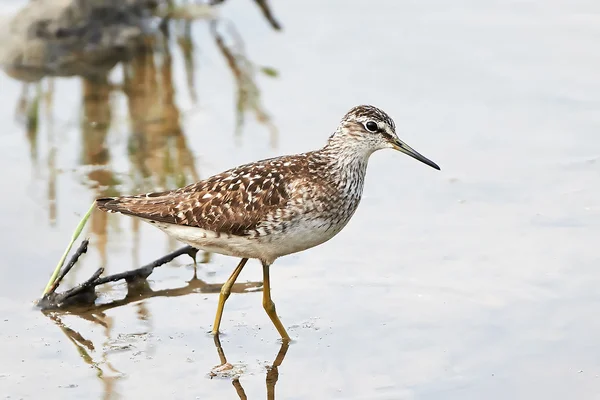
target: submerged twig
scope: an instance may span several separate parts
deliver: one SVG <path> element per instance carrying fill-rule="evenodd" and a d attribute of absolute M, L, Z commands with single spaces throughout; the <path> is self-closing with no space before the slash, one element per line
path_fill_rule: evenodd
<path fill-rule="evenodd" d="M 95 287 L 106 283 L 124 280 L 129 284 L 144 280 L 152 273 L 155 268 L 163 265 L 182 255 L 186 254 L 195 259 L 198 250 L 190 246 L 185 247 L 168 254 L 142 267 L 129 271 L 115 274 L 104 277 L 100 277 L 105 268 L 100 268 L 88 279 L 82 283 L 62 293 L 56 293 L 55 290 L 50 291 L 38 302 L 37 306 L 44 310 L 60 309 L 74 304 L 83 305 L 88 305 L 93 303 L 96 298 Z M 87 247 L 87 238 L 80 246 L 78 250 L 73 256 L 57 282 L 56 287 L 68 272 L 77 261 L 80 255 L 86 251 L 79 251 Z"/>

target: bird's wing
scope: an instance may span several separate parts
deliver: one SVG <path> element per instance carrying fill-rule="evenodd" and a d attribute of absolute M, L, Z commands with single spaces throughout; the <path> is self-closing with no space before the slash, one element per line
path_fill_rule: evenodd
<path fill-rule="evenodd" d="M 291 162 L 282 161 L 278 158 L 241 166 L 224 172 L 207 179 L 173 191 L 157 192 L 140 195 L 96 199 L 98 207 L 105 211 L 117 212 L 149 220 L 165 223 L 197 227 L 219 233 L 243 236 L 260 233 L 256 230 L 260 223 L 272 219 L 281 214 L 277 209 L 283 209 L 291 197 L 287 183 L 290 177 L 299 174 L 305 167 L 302 159 Z"/>

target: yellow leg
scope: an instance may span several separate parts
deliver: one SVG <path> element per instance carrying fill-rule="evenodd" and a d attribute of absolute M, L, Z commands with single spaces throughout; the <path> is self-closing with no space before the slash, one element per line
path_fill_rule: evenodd
<path fill-rule="evenodd" d="M 270 287 L 269 269 L 270 265 L 263 263 L 263 307 L 274 325 L 279 333 L 281 337 L 284 342 L 288 342 L 291 340 L 284 327 L 277 315 L 275 305 L 271 298 Z"/>
<path fill-rule="evenodd" d="M 217 310 L 213 326 L 212 334 L 216 336 L 219 332 L 219 329 L 224 308 L 225 302 L 230 295 L 232 287 L 242 270 L 249 258 L 243 258 L 228 279 L 223 285 L 220 292 L 219 301 Z"/>

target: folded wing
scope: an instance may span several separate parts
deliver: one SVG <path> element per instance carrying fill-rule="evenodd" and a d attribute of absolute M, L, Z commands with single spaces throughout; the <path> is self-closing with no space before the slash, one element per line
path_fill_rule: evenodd
<path fill-rule="evenodd" d="M 277 210 L 284 208 L 291 197 L 283 178 L 284 174 L 292 172 L 289 168 L 283 170 L 272 165 L 273 161 L 266 160 L 266 162 L 238 167 L 194 184 L 176 190 L 139 195 L 97 199 L 97 205 L 101 210 L 120 213 L 158 222 L 196 227 L 219 233 L 241 236 L 255 235 L 260 224 L 273 218 L 278 214 Z"/>

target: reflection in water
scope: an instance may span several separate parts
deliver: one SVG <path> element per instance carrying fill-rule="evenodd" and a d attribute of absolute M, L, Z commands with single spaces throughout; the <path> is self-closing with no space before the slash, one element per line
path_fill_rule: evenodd
<path fill-rule="evenodd" d="M 205 22 L 201 21 L 180 20 L 166 25 L 165 34 L 148 37 L 142 42 L 136 42 L 136 53 L 121 62 L 124 82 L 114 85 L 108 78 L 108 73 L 81 78 L 82 110 L 79 126 L 81 149 L 80 163 L 86 175 L 84 181 L 92 190 L 92 198 L 178 187 L 200 179 L 192 152 L 182 127 L 182 114 L 176 102 L 176 88 L 174 84 L 173 51 L 179 51 L 184 61 L 187 88 L 192 104 L 197 102 L 197 91 L 195 87 L 197 69 L 194 53 L 197 49 L 191 35 L 192 24 Z M 43 82 L 52 82 L 48 79 L 39 83 L 24 83 L 22 94 L 17 103 L 17 118 L 23 122 L 30 147 L 31 161 L 35 171 L 39 171 L 38 163 L 45 159 L 45 171 L 37 172 L 37 179 L 44 179 L 47 189 L 49 220 L 52 224 L 57 219 L 56 210 L 61 194 L 56 191 L 57 172 L 56 164 L 61 155 L 54 136 L 52 105 L 54 89 L 51 84 L 43 91 Z M 231 22 L 224 24 L 211 20 L 210 25 L 215 45 L 226 60 L 236 82 L 236 138 L 240 135 L 243 128 L 245 112 L 251 111 L 269 129 L 271 146 L 276 146 L 277 130 L 260 101 L 260 91 L 253 73 L 257 68 L 249 59 L 244 49 L 243 40 Z M 118 149 L 108 141 L 113 132 L 124 130 L 115 106 L 115 100 L 122 96 L 126 99 L 129 125 L 126 138 L 130 172 L 124 176 L 113 171 L 112 159 L 119 159 Z M 106 241 L 108 217 L 103 213 L 93 213 L 90 226 L 103 262 L 106 262 Z M 44 126 L 46 135 L 43 139 L 47 145 L 40 147 L 40 125 Z M 269 77 L 277 73 L 270 68 L 260 68 Z M 132 222 L 135 236 L 139 222 Z"/>
<path fill-rule="evenodd" d="M 237 90 L 236 113 L 236 133 L 240 135 L 244 122 L 244 115 L 247 110 L 253 111 L 258 121 L 266 125 L 271 133 L 271 147 L 277 147 L 277 130 L 260 102 L 260 91 L 256 83 L 254 74 L 255 66 L 246 56 L 243 41 L 233 24 L 215 20 L 210 22 L 211 30 L 219 49 L 225 58 L 231 70 L 236 81 Z M 270 68 L 265 68 L 260 69 L 268 76 L 276 76 L 277 72 Z M 226 34 L 220 33 L 220 30 L 225 30 Z M 226 44 L 227 38 L 232 44 Z"/>
<path fill-rule="evenodd" d="M 227 360 L 226 356 L 221 344 L 219 336 L 215 334 L 214 341 L 220 361 L 220 365 L 214 367 L 210 374 L 211 377 L 232 377 L 232 382 L 237 394 L 241 400 L 246 400 L 247 397 L 240 381 L 240 376 L 242 372 L 236 369 L 234 365 L 230 364 Z M 278 380 L 279 376 L 278 368 L 282 363 L 285 357 L 289 347 L 289 342 L 283 341 L 281 346 L 272 364 L 267 367 L 266 380 L 267 400 L 275 400 L 275 386 Z"/>
<path fill-rule="evenodd" d="M 24 82 L 22 92 L 17 102 L 16 117 L 23 125 L 30 149 L 30 158 L 36 180 L 43 180 L 33 186 L 45 188 L 50 224 L 56 223 L 58 202 L 67 194 L 58 191 L 57 180 L 64 171 L 58 168 L 67 150 L 59 145 L 66 128 L 76 126 L 80 144 L 78 177 L 89 190 L 89 199 L 181 186 L 200 179 L 193 154 L 182 126 L 182 113 L 176 102 L 177 89 L 174 82 L 178 73 L 184 73 L 187 93 L 193 106 L 198 102 L 195 55 L 199 48 L 192 38 L 192 25 L 206 22 L 191 18 L 176 18 L 173 13 L 159 25 L 162 33 L 151 29 L 148 11 L 144 5 L 161 3 L 146 0 L 116 1 L 92 0 L 86 2 L 39 0 L 24 7 L 11 22 L 0 53 L 0 65 L 9 76 Z M 199 279 L 195 276 L 181 288 L 153 290 L 147 281 L 128 285 L 125 297 L 85 309 L 69 310 L 69 318 L 59 311 L 46 314 L 75 346 L 82 359 L 96 370 L 104 388 L 104 399 L 113 398 L 117 393 L 118 382 L 125 375 L 109 362 L 111 353 L 140 340 L 140 335 L 152 334 L 151 313 L 144 300 L 156 297 L 172 297 L 200 293 L 219 293 L 222 284 L 210 284 Z M 236 139 L 242 133 L 245 113 L 250 112 L 269 130 L 271 146 L 276 146 L 277 130 L 263 106 L 255 74 L 257 70 L 268 76 L 277 76 L 273 68 L 259 68 L 248 58 L 242 38 L 231 22 L 224 23 L 215 20 L 210 22 L 211 38 L 231 71 L 236 85 Z M 55 127 L 53 108 L 61 105 L 55 98 L 53 76 L 78 76 L 81 89 L 81 113 L 73 112 L 77 122 L 61 121 Z M 137 319 L 143 323 L 144 331 L 113 338 L 114 320 L 104 312 L 110 309 L 134 303 L 137 310 Z M 108 263 L 107 247 L 110 227 L 108 213 L 93 213 L 88 223 L 102 266 Z M 268 398 L 273 398 L 278 368 L 287 350 L 287 345 L 283 345 L 267 375 Z M 103 337 L 101 342 L 90 339 L 92 333 L 75 330 L 69 319 L 75 324 L 85 320 L 102 327 Z M 273 29 L 280 29 L 265 0 L 254 0 Z M 123 158 L 113 141 L 127 144 L 126 173 L 115 168 L 115 161 Z M 262 282 L 234 284 L 231 291 L 241 293 L 260 289 Z M 131 220 L 135 246 L 133 261 L 138 265 L 139 221 Z M 122 83 L 111 82 L 115 65 L 122 69 Z M 122 120 L 116 100 L 123 100 L 127 107 L 126 122 Z M 177 52 L 183 61 L 183 70 L 179 72 L 174 69 Z M 241 398 L 246 398 L 238 378 L 232 380 Z M 205 253 L 203 262 L 208 262 L 211 254 Z M 221 346 L 217 340 L 219 350 L 225 360 Z M 180 6 L 185 7 L 193 3 L 184 2 Z M 178 2 L 167 1 L 169 7 Z"/>
<path fill-rule="evenodd" d="M 273 29 L 277 30 L 281 30 L 281 26 L 279 22 L 275 18 L 271 10 L 267 0 L 254 0 L 264 16 L 272 27 Z M 216 5 L 224 2 L 226 0 L 212 0 L 210 4 Z"/>
<path fill-rule="evenodd" d="M 69 1 L 57 2 L 41 0 L 35 4 L 28 4 L 12 18 L 6 32 L 2 32 L 6 43 L 0 55 L 0 65 L 13 78 L 25 81 L 21 95 L 17 102 L 17 118 L 23 121 L 30 146 L 30 158 L 38 179 L 47 181 L 35 187 L 46 187 L 50 225 L 57 220 L 57 207 L 61 194 L 57 189 L 58 164 L 61 156 L 54 133 L 52 107 L 54 88 L 49 76 L 81 75 L 82 115 L 80 121 L 81 165 L 86 172 L 85 182 L 92 189 L 91 198 L 178 187 L 200 179 L 181 124 L 181 113 L 176 103 L 172 52 L 178 49 L 183 59 L 188 93 L 193 105 L 197 102 L 195 53 L 197 49 L 192 38 L 192 26 L 212 17 L 201 5 L 169 2 L 167 9 L 179 11 L 163 19 L 160 32 L 152 28 L 151 14 L 161 15 L 160 2 L 134 0 L 125 3 L 94 0 L 87 2 Z M 271 133 L 271 144 L 275 147 L 277 131 L 260 102 L 260 92 L 254 76 L 254 65 L 247 57 L 242 39 L 230 21 L 224 34 L 217 31 L 218 21 L 211 21 L 215 43 L 232 71 L 237 88 L 236 115 L 236 134 L 242 131 L 245 111 L 252 111 Z M 128 106 L 129 133 L 127 139 L 130 166 L 128 176 L 116 174 L 110 161 L 119 156 L 107 141 L 115 125 L 120 127 L 114 111 L 114 99 L 124 95 Z M 103 213 L 93 213 L 90 225 L 103 265 L 107 260 L 106 250 L 108 217 Z M 265 0 L 256 0 L 257 5 L 274 29 L 280 29 Z M 123 66 L 123 82 L 119 85 L 111 84 L 107 76 L 118 63 Z M 44 146 L 40 146 L 40 124 L 45 128 Z M 132 223 L 132 232 L 137 236 L 139 221 Z M 42 89 L 44 81 L 48 83 L 46 92 Z M 273 75 L 273 69 L 262 69 Z M 41 159 L 45 168 L 39 169 Z M 135 260 L 139 249 L 134 249 Z M 40 110 L 44 104 L 46 113 Z"/>
<path fill-rule="evenodd" d="M 179 45 L 184 61 L 187 87 L 192 104 L 196 105 L 198 98 L 196 88 L 194 55 L 195 53 L 195 45 L 191 33 L 192 21 L 186 20 L 184 21 L 180 21 L 179 24 L 174 25 L 175 29 L 179 28 L 180 30 L 176 37 L 177 44 Z"/>
<path fill-rule="evenodd" d="M 0 61 L 6 73 L 14 78 L 25 81 L 37 81 L 46 76 L 84 76 L 90 78 L 102 78 L 118 63 L 127 59 L 134 54 L 144 37 L 155 32 L 150 15 L 157 4 L 147 0 L 133 0 L 127 1 L 101 0 L 71 1 L 40 0 L 27 4 L 12 17 L 2 28 L 3 45 L 0 54 Z"/>
<path fill-rule="evenodd" d="M 170 49 L 165 38 L 161 47 L 162 51 L 160 64 L 157 60 L 155 52 L 147 51 L 141 53 L 131 62 L 126 65 L 123 89 L 127 99 L 130 121 L 130 136 L 128 140 L 128 150 L 132 167 L 133 190 L 143 191 L 184 185 L 189 182 L 199 180 L 194 163 L 194 158 L 189 148 L 180 123 L 180 112 L 175 102 L 175 89 L 173 83 L 172 58 Z"/>
<path fill-rule="evenodd" d="M 24 83 L 15 111 L 15 119 L 23 124 L 25 128 L 30 151 L 30 159 L 35 177 L 39 179 L 47 179 L 46 185 L 39 185 L 47 188 L 46 196 L 49 222 L 51 226 L 55 224 L 57 216 L 56 210 L 57 186 L 57 179 L 58 171 L 56 166 L 58 145 L 54 129 L 54 120 L 52 112 L 54 93 L 54 79 L 48 79 L 45 83 L 47 88 L 44 92 L 43 83 L 39 82 L 34 84 Z M 47 134 L 45 145 L 46 151 L 46 168 L 40 168 L 39 159 L 40 144 L 39 131 L 40 119 L 44 120 Z M 32 86 L 34 93 L 30 98 L 29 93 Z M 42 107 L 46 108 L 43 114 Z"/>
<path fill-rule="evenodd" d="M 114 186 L 119 183 L 115 175 L 108 166 L 110 161 L 110 152 L 106 142 L 112 119 L 112 111 L 110 105 L 110 99 L 111 89 L 106 80 L 92 80 L 83 78 L 82 83 L 82 94 L 83 114 L 80 125 L 81 129 L 81 141 L 82 145 L 80 161 L 82 165 L 92 166 L 87 175 L 88 185 L 92 186 L 99 195 L 111 195 L 114 191 Z M 106 265 L 106 250 L 107 240 L 106 231 L 107 217 L 94 212 L 90 221 L 89 228 L 97 238 L 94 242 L 100 256 L 102 265 Z"/>
<path fill-rule="evenodd" d="M 111 329 L 113 325 L 112 318 L 108 317 L 103 313 L 92 313 L 80 317 L 103 327 L 103 330 L 106 340 L 101 347 L 102 349 L 99 355 L 93 342 L 83 337 L 79 332 L 72 329 L 63 322 L 61 316 L 55 313 L 48 313 L 47 315 L 61 330 L 66 336 L 70 342 L 74 344 L 82 360 L 88 365 L 96 370 L 96 375 L 102 383 L 103 387 L 103 394 L 102 398 L 106 400 L 115 398 L 117 394 L 116 385 L 119 379 L 123 377 L 122 373 L 113 366 L 108 359 L 108 353 L 110 349 L 108 345 L 111 340 Z"/>
<path fill-rule="evenodd" d="M 153 290 L 147 280 L 142 280 L 138 279 L 127 282 L 127 292 L 125 297 L 119 300 L 113 300 L 109 302 L 90 307 L 76 308 L 68 308 L 69 313 L 81 313 L 102 311 L 126 305 L 130 303 L 157 297 L 176 297 L 188 295 L 194 293 L 219 293 L 223 283 L 208 283 L 198 278 L 195 268 L 192 280 L 188 281 L 186 286 L 170 289 Z M 236 284 L 232 287 L 232 293 L 245 293 L 258 290 L 262 287 L 262 282 L 248 282 Z"/>
<path fill-rule="evenodd" d="M 222 283 L 208 283 L 198 278 L 194 267 L 194 274 L 184 287 L 157 290 L 153 290 L 147 280 L 137 280 L 127 285 L 127 292 L 124 298 L 95 306 L 76 309 L 69 308 L 68 314 L 54 311 L 45 313 L 61 330 L 75 346 L 80 356 L 85 363 L 96 369 L 98 378 L 102 381 L 104 392 L 103 399 L 113 398 L 118 395 L 117 384 L 122 377 L 126 376 L 127 372 L 117 370 L 109 361 L 109 357 L 112 353 L 129 349 L 152 334 L 152 321 L 150 309 L 144 300 L 159 297 L 175 297 L 203 293 L 219 293 Z M 108 316 L 104 311 L 134 303 L 137 308 L 136 315 L 139 321 L 143 323 L 144 330 L 126 334 L 119 334 L 117 338 L 111 336 L 114 324 L 113 317 Z M 63 319 L 64 315 L 75 316 L 81 319 L 103 327 L 104 341 L 96 345 L 83 334 L 68 326 Z M 288 345 L 283 345 L 280 352 L 273 365 L 267 374 L 267 386 L 273 393 L 275 383 L 277 379 L 277 368 L 281 363 Z M 262 282 L 235 283 L 232 288 L 233 293 L 245 293 L 260 290 Z M 91 335 L 94 329 L 89 329 L 87 334 Z M 222 355 L 222 350 L 219 343 L 218 347 Z M 223 354 L 222 361 L 226 363 Z M 74 320 L 74 324 L 81 321 Z"/>
<path fill-rule="evenodd" d="M 41 86 L 39 83 L 35 85 L 36 92 L 31 100 L 29 96 L 29 90 L 32 85 L 25 82 L 22 86 L 21 94 L 17 103 L 15 114 L 15 119 L 23 124 L 26 129 L 26 136 L 30 146 L 30 157 L 33 168 L 37 173 L 38 151 L 38 130 L 39 110 Z"/>
<path fill-rule="evenodd" d="M 59 140 L 54 129 L 54 119 L 52 114 L 52 110 L 54 90 L 53 79 L 48 79 L 48 89 L 43 97 L 46 108 L 46 113 L 45 115 L 47 130 L 49 150 L 47 170 L 49 174 L 48 185 L 48 197 L 49 219 L 51 225 L 55 224 L 57 217 L 57 206 L 56 202 L 57 196 L 57 177 L 58 173 L 56 165 Z"/>
<path fill-rule="evenodd" d="M 169 46 L 166 40 L 159 46 L 155 43 L 150 43 L 129 62 L 123 66 L 124 82 L 121 89 L 127 100 L 130 127 L 127 147 L 129 156 L 130 168 L 129 177 L 118 178 L 110 167 L 111 149 L 107 140 L 113 118 L 111 112 L 111 93 L 117 89 L 107 81 L 83 79 L 84 94 L 83 103 L 84 118 L 82 122 L 81 137 L 83 145 L 82 165 L 92 166 L 87 176 L 88 185 L 94 189 L 93 197 L 112 196 L 121 194 L 121 190 L 128 192 L 147 191 L 184 185 L 199 179 L 194 162 L 194 157 L 187 143 L 181 126 L 179 109 L 175 103 L 175 90 L 173 85 L 172 62 Z M 95 242 L 101 255 L 103 264 L 106 262 L 106 250 L 108 217 L 102 213 L 93 213 L 90 226 L 96 238 Z M 135 236 L 139 230 L 139 222 L 135 221 L 132 227 Z M 157 55 L 158 51 L 162 57 L 158 63 Z M 139 249 L 134 249 L 135 260 Z M 122 184 L 122 180 L 129 182 L 126 186 Z"/>

